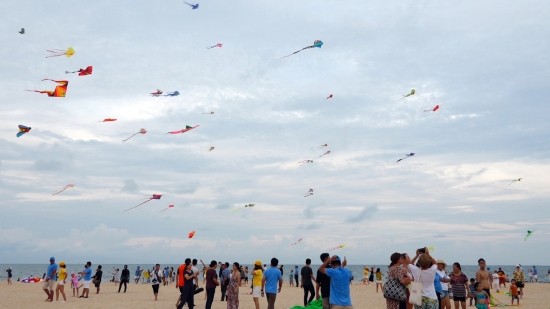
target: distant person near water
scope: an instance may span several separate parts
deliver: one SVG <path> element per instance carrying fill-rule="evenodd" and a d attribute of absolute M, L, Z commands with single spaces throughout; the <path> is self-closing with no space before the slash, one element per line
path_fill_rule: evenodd
<path fill-rule="evenodd" d="M 7 284 L 10 285 L 12 284 L 11 277 L 12 279 L 12 268 L 10 267 L 9 266 L 7 270 L 6 268 L 7 278 L 8 276 Z"/>
<path fill-rule="evenodd" d="M 47 302 L 51 302 L 53 301 L 54 291 L 54 287 L 57 276 L 58 265 L 55 263 L 55 259 L 56 258 L 52 257 L 50 259 L 50 263 L 47 269 L 47 270 L 44 283 L 43 288 L 48 297 L 45 301 Z"/>
<path fill-rule="evenodd" d="M 120 293 L 122 285 L 124 285 L 124 293 L 126 293 L 127 287 L 128 282 L 129 284 L 130 278 L 130 272 L 127 265 L 124 265 L 122 272 L 121 271 L 120 282 L 118 292 L 119 293 Z"/>
<path fill-rule="evenodd" d="M 264 271 L 262 282 L 261 296 L 264 297 L 264 288 L 265 290 L 265 295 L 267 299 L 268 304 L 267 309 L 275 309 L 275 305 L 277 294 L 281 292 L 283 282 L 282 273 L 278 267 L 277 269 L 278 262 L 278 258 L 271 258 L 271 267 Z"/>
<path fill-rule="evenodd" d="M 99 294 L 100 290 L 100 287 L 103 273 L 101 264 L 100 264 L 96 270 L 96 272 L 93 277 L 93 281 L 94 285 L 96 288 L 96 294 Z"/>

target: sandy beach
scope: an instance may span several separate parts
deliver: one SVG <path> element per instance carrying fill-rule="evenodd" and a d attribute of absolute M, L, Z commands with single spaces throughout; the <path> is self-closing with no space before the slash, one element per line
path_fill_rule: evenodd
<path fill-rule="evenodd" d="M 8 286 L 4 280 L 0 286 L 0 308 L 34 308 L 38 306 L 42 308 L 167 308 L 174 308 L 179 291 L 173 285 L 167 286 L 161 286 L 158 301 L 153 301 L 153 295 L 151 286 L 146 284 L 130 284 L 126 293 L 117 293 L 117 288 L 112 282 L 103 283 L 100 295 L 95 295 L 95 289 L 90 289 L 90 297 L 86 299 L 72 297 L 72 291 L 68 291 L 67 303 L 44 303 L 46 296 L 42 289 L 42 283 L 32 284 L 15 283 Z M 379 309 L 386 308 L 385 300 L 380 292 L 376 294 L 374 285 L 366 286 L 355 283 L 352 287 L 352 297 L 354 308 L 358 309 L 367 308 Z M 550 284 L 538 283 L 527 284 L 524 297 L 521 301 L 521 307 L 532 309 L 550 309 Z M 287 282 L 284 283 L 282 291 L 278 296 L 275 308 L 285 309 L 295 305 L 301 305 L 303 296 L 302 288 L 289 287 Z M 246 293 L 250 292 L 250 288 L 240 287 L 240 308 L 247 309 L 254 309 L 252 297 Z M 220 302 L 221 293 L 218 288 L 212 309 L 221 309 L 226 308 L 226 302 Z M 195 296 L 196 308 L 205 308 L 204 292 Z M 510 298 L 503 294 L 494 293 L 499 301 L 505 304 L 509 304 Z M 262 299 L 260 303 L 262 309 L 267 307 L 266 300 Z"/>

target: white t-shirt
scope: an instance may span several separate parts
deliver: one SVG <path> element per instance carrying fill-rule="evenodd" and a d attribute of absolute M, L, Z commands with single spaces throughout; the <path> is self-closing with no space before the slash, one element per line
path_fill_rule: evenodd
<path fill-rule="evenodd" d="M 414 281 L 421 283 L 423 287 L 422 292 L 422 296 L 427 297 L 433 299 L 437 299 L 437 295 L 436 293 L 434 284 L 435 274 L 437 270 L 437 265 L 435 264 L 429 268 L 425 270 L 421 270 L 421 269 L 414 265 L 410 264 L 409 267 L 414 278 Z"/>
<path fill-rule="evenodd" d="M 449 279 L 449 276 L 443 271 L 437 270 L 437 274 L 439 274 L 440 278 L 444 278 Z M 442 290 L 444 291 L 448 291 L 449 283 L 441 282 Z"/>
<path fill-rule="evenodd" d="M 193 275 L 194 274 L 200 273 L 199 272 L 199 270 L 196 266 L 192 266 Z M 198 276 L 195 280 L 194 278 L 195 283 L 198 283 Z"/>

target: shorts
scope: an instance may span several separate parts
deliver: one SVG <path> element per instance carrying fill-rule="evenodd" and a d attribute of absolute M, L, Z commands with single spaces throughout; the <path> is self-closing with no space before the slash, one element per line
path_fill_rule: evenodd
<path fill-rule="evenodd" d="M 516 285 L 518 288 L 523 288 L 524 286 L 524 282 L 518 281 L 517 280 Z"/>
<path fill-rule="evenodd" d="M 83 288 L 85 289 L 89 289 L 91 280 L 84 280 L 83 283 Z"/>
<path fill-rule="evenodd" d="M 449 295 L 449 291 L 447 290 L 442 290 L 440 294 L 440 298 L 442 299 L 448 296 Z"/>
<path fill-rule="evenodd" d="M 464 302 L 466 301 L 466 297 L 460 297 L 454 296 L 453 300 L 456 302 Z"/>
<path fill-rule="evenodd" d="M 54 280 L 50 280 L 48 281 L 44 281 L 43 288 L 43 289 L 54 290 L 55 281 Z"/>
<path fill-rule="evenodd" d="M 517 299 L 519 302 L 519 295 L 512 295 L 512 300 Z"/>
<path fill-rule="evenodd" d="M 380 280 L 381 281 L 377 280 L 376 283 L 378 284 L 382 284 L 382 281 Z"/>
<path fill-rule="evenodd" d="M 259 286 L 254 286 L 253 288 L 252 295 L 254 298 L 258 298 L 261 297 L 261 287 Z"/>
<path fill-rule="evenodd" d="M 101 283 L 101 281 L 94 281 L 94 286 L 97 288 L 99 288 Z"/>
<path fill-rule="evenodd" d="M 57 284 L 61 286 L 65 286 L 63 285 L 65 284 L 63 280 L 59 280 L 58 282 L 57 280 Z"/>

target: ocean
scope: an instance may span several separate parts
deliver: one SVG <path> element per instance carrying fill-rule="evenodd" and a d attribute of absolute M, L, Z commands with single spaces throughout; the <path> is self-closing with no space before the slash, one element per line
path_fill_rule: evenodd
<path fill-rule="evenodd" d="M 18 278 L 35 277 L 41 277 L 46 272 L 48 264 L 0 264 L 0 280 L 7 280 L 7 272 L 4 271 L 9 267 L 12 268 L 13 281 L 17 281 Z M 113 278 L 114 268 L 122 269 L 124 264 L 102 264 L 103 276 L 103 281 L 108 281 Z M 543 282 L 550 283 L 550 279 L 548 275 L 550 270 L 550 266 L 541 266 L 537 265 L 538 275 L 538 282 Z M 354 282 L 360 282 L 363 277 L 363 271 L 364 265 L 348 265 L 347 268 L 351 270 L 354 276 Z M 478 269 L 478 265 L 462 265 L 462 270 L 464 274 L 470 278 L 475 277 L 475 273 Z M 139 265 L 141 269 L 152 269 L 155 264 L 127 264 L 133 279 L 135 270 Z M 509 277 L 515 269 L 515 265 L 498 265 L 496 266 L 489 266 L 492 271 L 501 267 Z M 84 264 L 67 264 L 68 273 L 79 272 L 84 269 Z M 290 270 L 294 268 L 294 263 L 290 265 L 284 265 L 283 276 L 285 283 L 288 282 Z M 380 268 L 384 275 L 387 273 L 388 265 L 369 265 L 369 267 Z M 532 264 L 523 266 L 526 279 L 528 282 L 528 269 L 532 269 Z M 167 266 L 177 268 L 180 264 L 161 264 L 161 269 Z M 319 265 L 312 265 L 315 274 Z M 452 271 L 452 267 L 447 265 L 447 272 Z M 95 272 L 97 265 L 93 263 L 92 268 Z M 253 269 L 252 265 L 243 265 Z M 298 264 L 300 269 L 303 265 Z"/>

